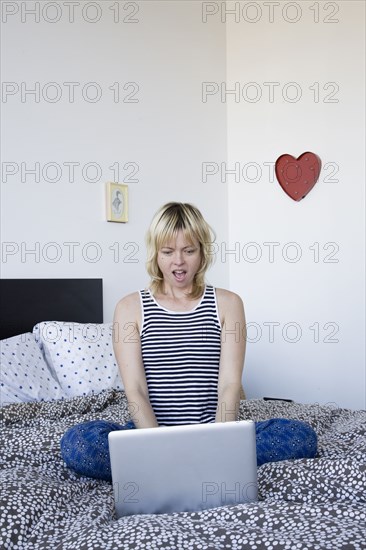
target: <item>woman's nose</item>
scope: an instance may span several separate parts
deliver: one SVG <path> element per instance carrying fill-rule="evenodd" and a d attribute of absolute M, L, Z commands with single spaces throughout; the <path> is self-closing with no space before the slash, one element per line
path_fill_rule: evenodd
<path fill-rule="evenodd" d="M 174 256 L 174 260 L 175 264 L 180 265 L 182 264 L 184 260 L 183 259 L 183 253 L 179 251 L 176 251 Z"/>

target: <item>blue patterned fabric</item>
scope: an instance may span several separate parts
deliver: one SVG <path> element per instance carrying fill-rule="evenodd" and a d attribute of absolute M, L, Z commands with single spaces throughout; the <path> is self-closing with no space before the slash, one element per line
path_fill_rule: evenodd
<path fill-rule="evenodd" d="M 305 422 L 294 420 L 278 418 L 267 420 L 256 423 L 256 437 L 257 465 L 260 466 L 267 462 L 275 462 L 283 460 L 306 458 L 314 458 L 317 452 L 317 436 L 315 431 Z"/>
<path fill-rule="evenodd" d="M 96 420 L 76 425 L 68 430 L 61 439 L 61 454 L 68 467 L 80 474 L 85 476 L 104 480 L 111 481 L 111 470 L 108 439 L 108 434 L 112 431 L 131 429 L 135 428 L 134 422 L 130 421 L 124 425 L 102 420 Z"/>
<path fill-rule="evenodd" d="M 111 481 L 111 470 L 109 453 L 108 436 L 109 432 L 119 430 L 132 429 L 136 428 L 132 420 L 123 425 L 101 420 L 96 420 L 77 425 L 67 430 L 61 440 L 61 454 L 67 466 L 79 474 L 89 477 Z M 257 465 L 260 466 L 265 463 L 291 459 L 314 458 L 317 451 L 317 437 L 315 432 L 307 423 L 295 420 L 276 418 L 266 421 L 256 422 L 256 435 Z"/>

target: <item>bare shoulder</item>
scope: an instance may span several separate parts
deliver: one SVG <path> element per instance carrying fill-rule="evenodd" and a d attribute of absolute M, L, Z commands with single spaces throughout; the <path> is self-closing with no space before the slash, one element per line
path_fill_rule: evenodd
<path fill-rule="evenodd" d="M 224 289 L 220 288 L 216 288 L 216 294 L 218 302 L 222 304 L 222 305 L 233 306 L 243 306 L 243 302 L 240 296 L 237 294 L 231 291 Z"/>
<path fill-rule="evenodd" d="M 140 316 L 140 297 L 139 292 L 134 292 L 127 295 L 120 299 L 117 304 L 115 310 L 115 317 L 125 317 L 123 318 L 130 317 L 130 321 L 138 321 Z"/>
<path fill-rule="evenodd" d="M 216 289 L 217 302 L 220 316 L 221 323 L 230 317 L 231 318 L 236 317 L 234 318 L 244 317 L 244 306 L 242 298 L 237 294 L 231 291 L 225 289 L 217 288 Z"/>

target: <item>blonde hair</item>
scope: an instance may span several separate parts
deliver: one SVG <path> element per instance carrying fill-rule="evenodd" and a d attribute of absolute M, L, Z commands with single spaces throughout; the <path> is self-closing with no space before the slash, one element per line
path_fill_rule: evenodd
<path fill-rule="evenodd" d="M 203 294 L 205 285 L 205 275 L 207 270 L 214 260 L 212 245 L 215 239 L 215 235 L 213 230 L 204 219 L 201 213 L 194 205 L 188 203 L 170 202 L 162 206 L 154 216 L 146 236 L 147 254 L 146 268 L 151 279 L 150 284 L 150 288 L 153 294 L 163 292 L 164 286 L 164 279 L 157 260 L 159 250 L 173 239 L 175 238 L 179 230 L 183 231 L 184 238 L 192 244 L 196 241 L 198 241 L 200 248 L 201 261 L 200 266 L 194 278 L 192 290 L 188 297 L 195 299 Z"/>

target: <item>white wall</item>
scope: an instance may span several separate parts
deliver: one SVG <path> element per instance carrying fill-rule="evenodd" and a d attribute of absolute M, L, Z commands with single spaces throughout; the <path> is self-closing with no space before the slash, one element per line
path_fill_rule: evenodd
<path fill-rule="evenodd" d="M 172 200 L 193 202 L 200 208 L 221 239 L 227 239 L 227 187 L 222 186 L 212 195 L 201 182 L 201 159 L 226 156 L 226 106 L 201 105 L 201 83 L 208 75 L 219 80 L 225 79 L 225 27 L 219 22 L 208 27 L 202 24 L 200 5 L 195 2 L 156 2 L 120 3 L 119 23 L 114 23 L 113 2 L 94 2 L 99 9 L 100 20 L 92 24 L 86 20 L 98 19 L 98 13 L 91 3 L 83 2 L 75 10 L 73 23 L 64 2 L 54 2 L 43 12 L 45 3 L 25 2 L 9 2 L 3 26 L 3 80 L 9 93 L 3 97 L 2 148 L 2 216 L 1 227 L 3 246 L 1 277 L 6 278 L 102 277 L 104 282 L 105 321 L 111 320 L 115 304 L 120 297 L 146 285 L 144 235 L 154 212 L 165 202 Z M 128 224 L 107 223 L 105 218 L 104 187 L 106 182 L 115 179 L 129 184 L 130 199 Z M 218 262 L 210 273 L 210 279 L 220 286 L 228 287 L 228 269 Z M 29 94 L 21 95 L 22 81 L 27 90 L 40 85 L 39 103 Z M 102 95 L 98 102 L 84 100 L 81 90 L 91 99 L 98 88 L 89 84 L 95 82 Z M 69 88 L 64 82 L 76 82 L 74 103 L 69 101 Z M 37 183 L 34 174 L 25 172 L 39 163 L 41 175 Z M 119 82 L 120 102 L 114 102 L 115 95 L 109 88 Z M 41 5 L 38 23 L 28 11 L 37 5 Z M 70 176 L 70 162 L 76 162 L 74 182 Z M 57 90 L 61 91 L 60 101 L 50 102 Z M 118 164 L 120 173 L 118 178 L 110 167 Z M 39 254 L 24 253 L 38 248 Z M 60 14 L 60 20 L 52 24 L 46 20 L 57 19 Z M 130 81 L 136 84 L 122 89 Z M 129 97 L 138 103 L 126 102 Z"/>
<path fill-rule="evenodd" d="M 262 12 L 245 9 L 243 1 L 237 23 L 232 15 L 227 21 L 227 88 L 233 88 L 239 82 L 242 94 L 237 103 L 232 96 L 227 96 L 229 168 L 240 162 L 240 182 L 230 175 L 227 180 L 229 195 L 229 239 L 232 249 L 237 241 L 241 257 L 227 256 L 231 286 L 245 299 L 249 339 L 244 380 L 248 397 L 269 396 L 292 398 L 302 402 L 334 403 L 353 408 L 365 408 L 364 303 L 364 97 L 364 2 L 342 1 L 327 4 L 310 2 L 282 3 L 272 12 L 261 2 Z M 306 151 L 312 151 L 321 157 L 323 169 L 317 184 L 305 199 L 296 203 L 282 191 L 267 163 L 274 163 L 281 154 L 288 153 L 296 157 Z M 315 5 L 319 8 L 319 22 L 315 22 Z M 270 81 L 275 95 L 269 97 Z M 212 97 L 211 105 L 218 104 L 217 97 Z M 270 245 L 274 251 L 274 258 L 270 258 Z M 255 84 L 245 88 L 246 82 Z"/>

